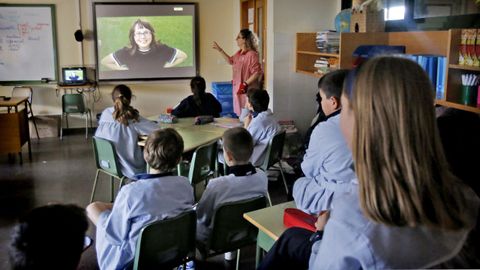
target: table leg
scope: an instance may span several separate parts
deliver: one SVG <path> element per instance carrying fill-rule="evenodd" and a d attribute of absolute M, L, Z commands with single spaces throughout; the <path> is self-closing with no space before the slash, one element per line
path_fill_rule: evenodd
<path fill-rule="evenodd" d="M 274 244 L 275 240 L 260 230 L 259 231 L 257 237 L 256 257 L 256 268 L 258 267 L 263 257 L 263 253 L 264 251 L 268 252 Z"/>

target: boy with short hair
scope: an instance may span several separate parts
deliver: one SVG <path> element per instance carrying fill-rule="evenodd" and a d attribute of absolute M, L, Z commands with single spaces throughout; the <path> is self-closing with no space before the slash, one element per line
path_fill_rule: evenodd
<path fill-rule="evenodd" d="M 276 118 L 268 107 L 269 101 L 269 96 L 267 90 L 249 89 L 247 93 L 247 100 L 246 107 L 250 110 L 250 114 L 245 117 L 244 122 L 244 127 L 249 131 L 252 136 L 254 144 L 254 150 L 251 159 L 252 164 L 255 166 L 261 166 L 266 158 L 266 151 L 269 142 L 281 129 Z"/>
<path fill-rule="evenodd" d="M 325 75 L 318 81 L 318 87 L 321 98 L 321 103 L 322 109 L 327 117 L 325 121 L 319 123 L 314 129 L 311 135 L 310 141 L 301 166 L 305 176 L 296 180 L 293 189 L 293 195 L 297 208 L 311 214 L 317 215 L 324 210 L 329 210 L 335 192 L 343 192 L 349 190 L 351 180 L 356 178 L 353 168 L 353 162 L 351 153 L 341 132 L 339 123 L 341 106 L 340 99 L 342 91 L 343 83 L 348 72 L 347 70 L 336 70 Z"/>
<path fill-rule="evenodd" d="M 19 224 L 15 226 L 10 247 L 10 257 L 11 269 L 55 269 L 76 270 L 85 246 L 85 234 L 88 228 L 88 222 L 85 214 L 85 210 L 75 205 L 65 205 L 56 204 L 39 207 L 34 209 L 19 221 Z"/>
<path fill-rule="evenodd" d="M 181 159 L 183 151 L 183 141 L 180 135 L 173 129 L 167 128 L 155 131 L 148 136 L 144 151 L 144 158 L 150 167 L 150 173 L 136 175 L 137 181 L 122 187 L 118 194 L 114 204 L 99 202 L 94 202 L 87 207 L 88 216 L 97 227 L 96 247 L 98 262 L 101 269 L 124 269 L 133 263 L 136 244 L 140 231 L 144 226 L 155 221 L 170 218 L 192 208 L 194 202 L 193 189 L 187 178 L 173 175 L 171 172 Z"/>
<path fill-rule="evenodd" d="M 212 220 L 214 212 L 220 204 L 227 202 L 233 202 L 255 197 L 262 195 L 266 197 L 268 193 L 268 180 L 266 174 L 261 170 L 256 168 L 249 162 L 253 149 L 253 141 L 249 132 L 241 127 L 228 129 L 223 135 L 223 152 L 225 160 L 229 170 L 227 175 L 210 180 L 197 206 L 197 240 L 201 242 L 205 243 L 209 237 L 213 226 Z"/>

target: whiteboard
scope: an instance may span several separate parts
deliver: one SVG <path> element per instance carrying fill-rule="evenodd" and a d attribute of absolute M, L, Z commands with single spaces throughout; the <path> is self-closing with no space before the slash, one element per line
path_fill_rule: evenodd
<path fill-rule="evenodd" d="M 54 9 L 54 5 L 6 5 L 0 5 L 0 84 L 8 84 L 31 83 L 40 82 L 42 78 L 47 78 L 50 80 L 57 80 L 56 44 L 55 40 Z"/>

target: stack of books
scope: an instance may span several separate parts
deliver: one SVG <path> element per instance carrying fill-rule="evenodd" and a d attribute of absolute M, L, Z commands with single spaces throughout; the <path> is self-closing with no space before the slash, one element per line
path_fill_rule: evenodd
<path fill-rule="evenodd" d="M 331 71 L 332 70 L 338 69 L 339 62 L 338 58 L 333 58 L 335 57 L 329 58 L 321 57 L 315 61 L 314 68 L 316 69 L 315 72 L 316 74 L 323 75 Z"/>
<path fill-rule="evenodd" d="M 316 45 L 318 49 L 322 52 L 331 53 L 338 53 L 339 51 L 340 36 L 338 32 L 332 31 L 326 30 L 328 31 L 321 31 L 317 32 L 316 39 Z"/>

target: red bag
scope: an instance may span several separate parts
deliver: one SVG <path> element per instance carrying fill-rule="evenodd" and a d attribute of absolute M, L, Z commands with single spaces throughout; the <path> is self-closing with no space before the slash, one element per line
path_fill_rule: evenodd
<path fill-rule="evenodd" d="M 284 216 L 283 221 L 284 225 L 288 228 L 293 227 L 298 227 L 306 229 L 311 231 L 314 232 L 316 231 L 315 223 L 317 219 L 318 218 L 314 216 L 306 213 L 298 209 L 294 208 L 288 208 L 284 210 Z"/>

